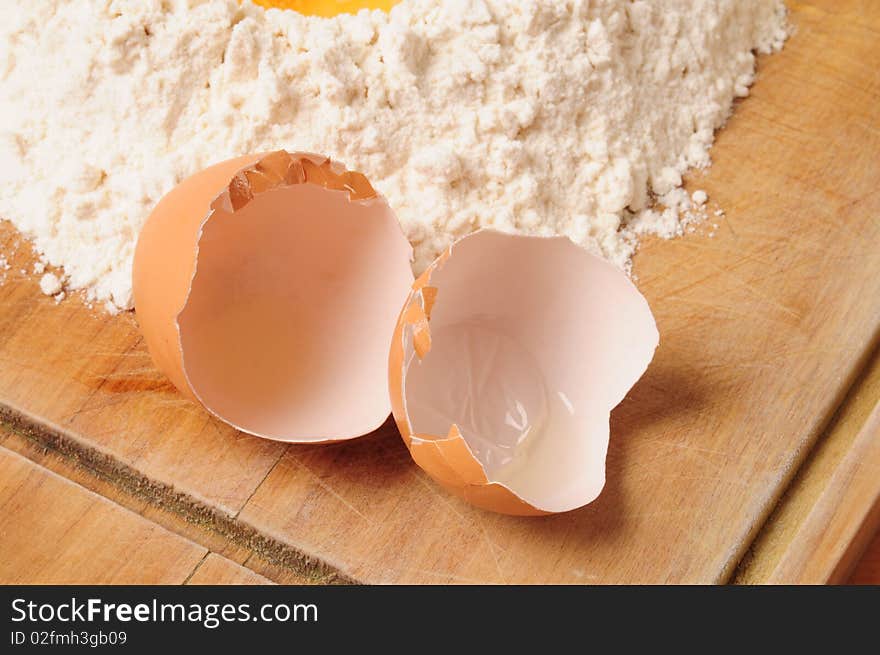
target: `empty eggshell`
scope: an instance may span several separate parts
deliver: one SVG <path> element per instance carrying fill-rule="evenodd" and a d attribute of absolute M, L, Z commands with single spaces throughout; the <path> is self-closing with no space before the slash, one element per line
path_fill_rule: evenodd
<path fill-rule="evenodd" d="M 647 302 L 623 272 L 563 238 L 514 236 L 491 231 L 479 231 L 456 242 L 417 279 L 398 321 L 391 349 L 389 374 L 393 414 L 414 460 L 441 485 L 479 507 L 508 514 L 531 515 L 569 511 L 594 501 L 604 487 L 610 413 L 647 368 L 660 338 Z"/>
<path fill-rule="evenodd" d="M 182 182 L 159 203 L 142 230 L 135 254 L 133 278 L 136 313 L 148 347 L 158 366 L 180 390 L 203 404 L 215 416 L 250 434 L 291 442 L 333 441 L 361 436 L 380 426 L 391 412 L 387 388 L 387 354 L 399 310 L 412 285 L 411 249 L 393 212 L 362 175 L 318 155 L 278 152 L 235 159 L 213 166 Z"/>

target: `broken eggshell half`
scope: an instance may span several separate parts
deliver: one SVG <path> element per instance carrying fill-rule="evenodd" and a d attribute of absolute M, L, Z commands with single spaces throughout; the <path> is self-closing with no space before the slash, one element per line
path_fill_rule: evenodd
<path fill-rule="evenodd" d="M 387 353 L 400 308 L 412 284 L 412 250 L 387 202 L 376 193 L 365 177 L 321 156 L 280 151 L 234 159 L 215 165 L 183 181 L 160 201 L 141 232 L 134 259 L 133 281 L 136 312 L 146 343 L 157 365 L 181 391 L 204 405 L 211 413 L 244 432 L 281 441 L 314 443 L 352 438 L 371 432 L 386 420 L 391 410 L 387 389 Z"/>
<path fill-rule="evenodd" d="M 623 272 L 563 237 L 528 237 L 483 230 L 460 239 L 417 279 L 398 321 L 391 349 L 389 375 L 393 414 L 403 438 L 417 464 L 444 487 L 478 507 L 507 514 L 536 515 L 568 511 L 596 500 L 604 485 L 610 413 L 645 371 L 660 340 L 648 303 Z"/>

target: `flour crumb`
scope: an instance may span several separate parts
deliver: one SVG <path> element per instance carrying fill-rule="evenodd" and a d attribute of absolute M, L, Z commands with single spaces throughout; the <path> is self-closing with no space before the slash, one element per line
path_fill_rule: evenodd
<path fill-rule="evenodd" d="M 1 255 L 0 256 L 0 271 L 6 271 L 10 270 L 11 266 L 8 262 L 5 256 Z"/>
<path fill-rule="evenodd" d="M 62 281 L 53 273 L 47 273 L 42 276 L 39 284 L 42 293 L 48 296 L 54 296 L 60 293 L 63 287 Z"/>
<path fill-rule="evenodd" d="M 703 190 L 696 190 L 692 195 L 692 199 L 693 203 L 697 206 L 701 206 L 705 205 L 708 200 L 708 194 Z"/>
<path fill-rule="evenodd" d="M 391 204 L 414 248 L 416 273 L 457 238 L 481 227 L 535 235 L 563 235 L 627 271 L 641 235 L 678 236 L 698 219 L 700 203 L 680 189 L 685 172 L 709 166 L 714 133 L 726 123 L 736 98 L 746 96 L 754 78 L 756 56 L 779 50 L 787 37 L 786 10 L 782 0 L 456 0 L 403 0 L 388 14 L 376 11 L 323 19 L 226 0 L 164 2 L 159 0 L 46 0 L 6 4 L 0 27 L 0 214 L 31 240 L 44 262 L 63 271 L 67 291 L 82 289 L 86 300 L 115 310 L 131 307 L 131 263 L 139 230 L 158 200 L 184 178 L 215 162 L 241 154 L 282 148 L 324 153 L 365 174 Z"/>
<path fill-rule="evenodd" d="M 45 271 L 45 263 L 37 261 L 33 265 L 33 273 L 38 275 L 42 275 Z"/>

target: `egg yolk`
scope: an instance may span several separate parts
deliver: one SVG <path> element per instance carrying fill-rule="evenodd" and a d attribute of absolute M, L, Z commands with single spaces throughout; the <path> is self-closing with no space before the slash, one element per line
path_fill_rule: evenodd
<path fill-rule="evenodd" d="M 269 8 L 292 9 L 302 14 L 327 17 L 331 17 L 343 13 L 356 13 L 362 9 L 379 9 L 387 12 L 400 0 L 255 0 L 256 4 Z"/>

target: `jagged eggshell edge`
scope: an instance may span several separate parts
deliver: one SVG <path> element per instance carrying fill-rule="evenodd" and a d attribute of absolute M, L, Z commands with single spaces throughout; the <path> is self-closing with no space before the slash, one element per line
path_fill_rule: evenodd
<path fill-rule="evenodd" d="M 354 434 L 286 437 L 259 433 L 231 422 L 203 402 L 188 376 L 181 338 L 179 318 L 186 307 L 197 271 L 200 240 L 205 226 L 217 211 L 233 213 L 243 208 L 255 197 L 272 189 L 300 184 L 314 184 L 329 190 L 346 192 L 351 202 L 387 204 L 363 176 L 319 154 L 281 151 L 237 157 L 209 167 L 184 180 L 160 201 L 147 220 L 138 238 L 133 265 L 133 293 L 138 322 L 149 350 L 157 366 L 184 395 L 201 404 L 214 416 L 240 430 L 261 437 L 293 443 L 321 443 L 345 440 L 369 433 L 384 422 L 384 418 L 375 424 L 365 425 Z M 386 211 L 400 228 L 389 206 Z M 401 229 L 400 238 L 406 240 Z"/>
<path fill-rule="evenodd" d="M 393 415 L 403 440 L 415 462 L 432 478 L 451 493 L 480 508 L 508 515 L 539 516 L 574 510 L 590 503 L 597 498 L 601 490 L 591 497 L 586 497 L 563 509 L 551 508 L 539 502 L 529 502 L 506 484 L 489 480 L 485 470 L 461 434 L 457 425 L 452 424 L 446 436 L 421 434 L 414 431 L 407 409 L 405 383 L 409 356 L 424 357 L 431 349 L 431 314 L 441 290 L 432 281 L 433 276 L 453 257 L 456 249 L 462 242 L 488 234 L 499 235 L 512 239 L 559 240 L 576 247 L 565 237 L 536 237 L 507 234 L 484 228 L 461 238 L 450 246 L 416 279 L 398 320 L 389 357 L 389 384 Z M 647 302 L 629 278 L 621 271 L 614 269 L 619 276 L 618 281 L 625 292 L 634 294 L 644 305 L 643 323 L 646 357 L 636 365 L 637 371 L 621 396 L 609 404 L 607 411 L 595 419 L 603 422 L 606 449 L 610 434 L 610 413 L 648 368 L 660 338 L 656 324 Z M 604 267 L 614 267 L 584 250 L 582 256 L 594 259 Z M 604 459 L 602 465 L 602 483 L 604 487 Z"/>

